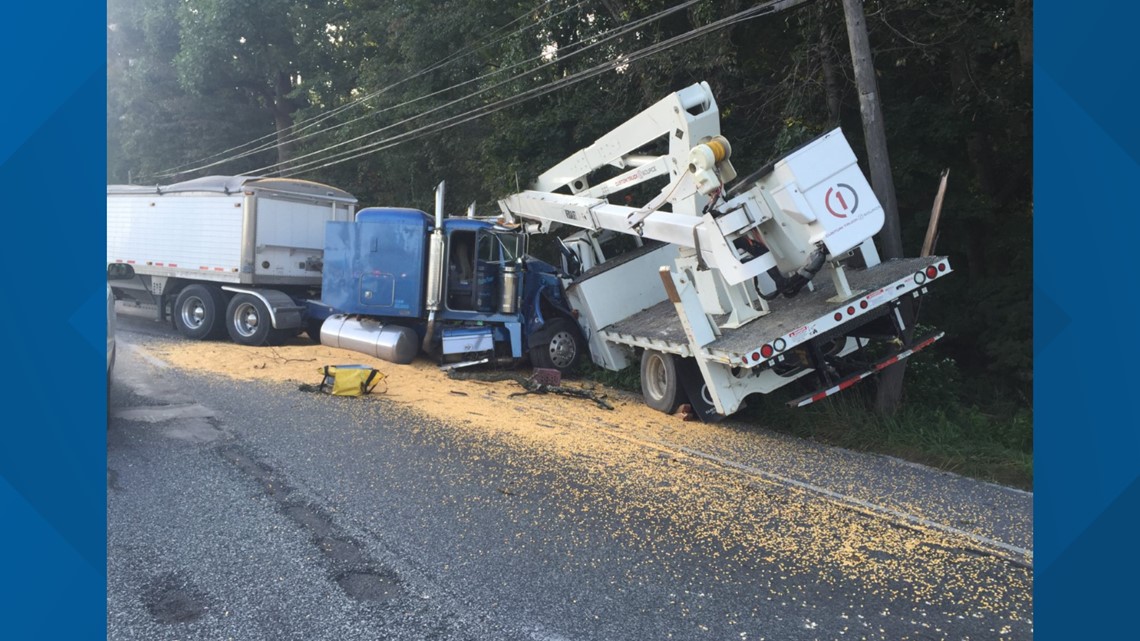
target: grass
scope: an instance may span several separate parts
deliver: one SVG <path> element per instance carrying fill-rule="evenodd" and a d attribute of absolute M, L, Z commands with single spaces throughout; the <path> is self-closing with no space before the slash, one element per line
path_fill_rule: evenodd
<path fill-rule="evenodd" d="M 750 405 L 736 417 L 746 422 L 755 422 L 771 429 L 851 449 L 886 454 L 964 475 L 1025 489 L 1032 489 L 1033 471 L 1031 414 L 1028 410 L 996 413 L 972 405 L 928 406 L 909 400 L 893 415 L 881 415 L 869 409 L 868 393 L 874 390 L 870 385 L 861 394 L 852 390 L 808 407 L 795 409 L 786 407 L 781 399 L 769 397 L 750 398 Z"/>
<path fill-rule="evenodd" d="M 894 414 L 882 415 L 870 409 L 875 384 L 870 380 L 842 393 L 803 408 L 788 408 L 784 402 L 809 390 L 794 384 L 767 396 L 756 395 L 748 398 L 748 406 L 732 417 L 739 421 L 845 448 L 889 455 L 968 476 L 1028 490 L 1033 488 L 1033 458 L 1032 413 L 1028 401 L 1011 392 L 1014 401 L 1000 395 L 983 382 L 968 384 L 962 382 L 956 365 L 950 359 L 936 360 L 915 359 L 908 365 L 903 406 Z M 582 370 L 582 377 L 616 388 L 640 393 L 639 371 L 635 365 L 615 373 L 589 365 Z"/>

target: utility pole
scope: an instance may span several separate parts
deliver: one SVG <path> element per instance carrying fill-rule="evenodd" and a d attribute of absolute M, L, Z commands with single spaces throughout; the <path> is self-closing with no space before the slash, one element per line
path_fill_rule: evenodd
<path fill-rule="evenodd" d="M 875 193 L 883 207 L 885 218 L 880 240 L 883 246 L 879 249 L 886 258 L 902 258 L 901 237 L 895 192 L 886 141 L 885 129 L 875 73 L 863 8 L 863 0 L 843 0 L 844 9 L 865 138 L 872 184 Z"/>
<path fill-rule="evenodd" d="M 843 0 L 843 4 L 867 151 L 872 187 L 884 210 L 884 225 L 879 235 L 881 255 L 887 259 L 903 257 L 903 253 L 897 203 L 887 147 L 885 129 L 862 0 Z M 893 412 L 901 402 L 903 378 L 905 373 L 905 361 L 901 361 L 881 372 L 875 408 L 881 412 Z M 907 324 L 904 340 L 908 341 L 913 334 L 913 307 L 906 297 L 900 310 Z"/>

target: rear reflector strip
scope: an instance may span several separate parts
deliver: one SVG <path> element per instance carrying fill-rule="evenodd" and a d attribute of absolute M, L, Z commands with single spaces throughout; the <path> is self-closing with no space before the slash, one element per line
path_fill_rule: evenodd
<path fill-rule="evenodd" d="M 945 333 L 939 332 L 921 341 L 912 347 L 880 361 L 866 371 L 849 376 L 836 385 L 817 392 L 812 393 L 788 402 L 788 407 L 802 407 L 849 388 L 857 383 L 927 347 L 943 337 Z"/>

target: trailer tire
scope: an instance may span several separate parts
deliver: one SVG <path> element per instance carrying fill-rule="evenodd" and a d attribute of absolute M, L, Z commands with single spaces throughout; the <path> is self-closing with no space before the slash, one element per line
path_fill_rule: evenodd
<path fill-rule="evenodd" d="M 556 369 L 564 375 L 573 372 L 579 363 L 585 350 L 585 344 L 575 323 L 564 317 L 548 319 L 543 328 L 530 337 L 530 354 L 531 364 L 537 368 Z"/>
<path fill-rule="evenodd" d="M 675 355 L 645 349 L 641 355 L 640 378 L 642 392 L 646 405 L 653 409 L 669 414 L 673 414 L 685 399 L 684 392 L 680 384 Z"/>
<path fill-rule="evenodd" d="M 172 316 L 175 327 L 185 337 L 196 340 L 221 338 L 223 330 L 222 315 L 226 307 L 225 298 L 221 290 L 216 285 L 192 284 L 182 289 L 177 296 Z"/>
<path fill-rule="evenodd" d="M 285 337 L 281 331 L 273 329 L 269 310 L 265 303 L 257 297 L 249 294 L 239 293 L 232 298 L 226 310 L 226 328 L 232 341 L 247 346 L 261 346 L 282 343 Z"/>

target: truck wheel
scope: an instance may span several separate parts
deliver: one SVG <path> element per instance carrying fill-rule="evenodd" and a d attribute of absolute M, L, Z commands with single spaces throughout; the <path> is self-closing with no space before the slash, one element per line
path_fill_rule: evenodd
<path fill-rule="evenodd" d="M 565 318 L 560 317 L 548 320 L 541 330 L 530 338 L 530 355 L 532 366 L 540 368 L 556 369 L 564 374 L 572 372 L 580 361 L 585 349 L 585 344 L 577 327 L 573 322 Z"/>
<path fill-rule="evenodd" d="M 676 363 L 674 355 L 648 350 L 642 352 L 640 371 L 640 379 L 642 392 L 646 405 L 653 409 L 669 414 L 673 414 L 684 400 L 684 393 L 680 386 Z"/>
<path fill-rule="evenodd" d="M 192 284 L 182 289 L 176 300 L 173 318 L 176 329 L 187 338 L 198 340 L 222 337 L 222 328 L 221 315 L 225 307 L 225 299 L 219 287 L 211 285 Z"/>
<path fill-rule="evenodd" d="M 227 322 L 226 327 L 230 337 L 235 343 L 248 346 L 261 346 L 280 342 L 281 334 L 273 329 L 269 311 L 264 302 L 254 296 L 247 294 L 236 294 L 228 305 L 226 313 Z"/>
<path fill-rule="evenodd" d="M 311 318 L 306 320 L 305 331 L 311 341 L 317 344 L 321 344 L 320 334 L 324 319 L 313 319 Z"/>

